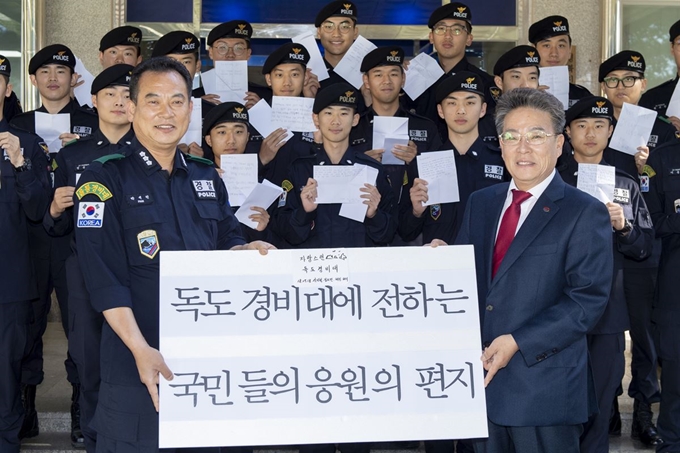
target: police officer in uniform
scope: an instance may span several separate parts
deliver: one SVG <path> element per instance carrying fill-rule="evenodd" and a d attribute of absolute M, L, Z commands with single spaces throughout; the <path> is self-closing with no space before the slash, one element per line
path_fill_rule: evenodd
<path fill-rule="evenodd" d="M 427 24 L 430 29 L 429 39 L 436 53 L 435 57 L 438 61 L 445 74 L 418 98 L 412 101 L 407 96 L 403 96 L 402 102 L 405 102 L 408 110 L 415 109 L 417 113 L 430 119 L 437 124 L 442 139 L 448 135 L 447 126 L 438 113 L 436 99 L 436 89 L 447 78 L 461 71 L 467 71 L 472 72 L 481 77 L 487 89 L 485 96 L 488 108 L 492 109 L 495 105 L 495 101 L 500 94 L 494 87 L 491 75 L 471 64 L 465 56 L 465 49 L 471 45 L 473 40 L 472 29 L 472 14 L 470 9 L 467 5 L 457 2 L 452 2 L 437 8 L 431 15 Z M 496 141 L 496 133 L 490 122 L 488 127 L 484 127 L 485 136 L 494 137 L 490 141 Z"/>
<path fill-rule="evenodd" d="M 677 290 L 678 274 L 680 267 L 680 143 L 673 142 L 659 147 L 649 158 L 649 192 L 647 200 L 652 219 L 657 236 L 661 238 L 663 244 L 660 261 L 656 295 L 652 313 L 653 333 L 661 363 L 661 398 L 659 416 L 657 420 L 658 433 L 665 443 L 656 446 L 656 452 L 680 452 L 680 365 L 680 301 Z"/>
<path fill-rule="evenodd" d="M 49 237 L 41 222 L 30 224 L 31 248 L 40 295 L 39 302 L 34 303 L 34 323 L 31 328 L 31 338 L 32 346 L 23 364 L 22 382 L 25 386 L 24 402 L 27 413 L 22 430 L 22 437 L 35 437 L 39 430 L 37 413 L 34 409 L 36 386 L 43 381 L 42 336 L 46 328 L 47 317 L 51 304 L 51 292 L 55 289 L 61 313 L 62 326 L 68 337 L 68 293 L 64 263 L 67 256 L 71 254 L 68 237 Z M 76 82 L 74 73 L 75 57 L 69 48 L 59 43 L 43 48 L 30 60 L 28 70 L 32 84 L 37 87 L 40 93 L 42 104 L 37 110 L 23 113 L 13 118 L 11 125 L 31 133 L 36 133 L 35 112 L 54 114 L 70 114 L 70 129 L 59 136 L 63 144 L 70 141 L 86 137 L 95 132 L 98 126 L 97 116 L 91 110 L 83 108 L 70 96 L 71 88 Z M 76 367 L 68 356 L 66 362 L 67 378 L 73 387 L 72 400 L 77 404 L 76 396 L 78 381 Z M 56 153 L 52 153 L 50 157 L 52 170 Z M 77 415 L 78 411 L 74 407 L 72 413 Z M 79 425 L 75 419 L 74 426 Z"/>
<path fill-rule="evenodd" d="M 290 185 L 284 207 L 276 209 L 272 221 L 274 231 L 294 246 L 301 248 L 347 247 L 360 247 L 386 245 L 391 242 L 397 227 L 396 208 L 391 190 L 383 169 L 378 162 L 364 154 L 362 150 L 349 144 L 350 129 L 359 122 L 359 116 L 356 112 L 357 92 L 350 84 L 340 83 L 320 91 L 315 99 L 313 111 L 315 123 L 319 129 L 321 145 L 314 146 L 314 154 L 298 157 L 290 166 L 289 175 L 286 179 Z M 361 190 L 364 203 L 368 205 L 366 216 L 362 223 L 339 215 L 340 204 L 316 204 L 317 183 L 313 178 L 313 166 L 318 165 L 352 165 L 356 163 L 375 167 L 379 171 L 375 185 L 366 184 Z"/>
<path fill-rule="evenodd" d="M 201 63 L 199 54 L 200 50 L 200 40 L 194 34 L 184 31 L 173 31 L 161 37 L 156 43 L 152 52 L 152 57 L 167 56 L 183 64 L 188 71 L 193 81 L 196 74 L 201 72 Z M 180 148 L 183 152 L 212 160 L 213 156 L 211 150 L 200 143 L 192 143 L 187 144 L 185 143 L 180 143 Z M 192 97 L 199 99 L 194 99 L 194 103 L 201 102 L 201 113 L 204 120 L 208 112 L 216 105 L 200 97 L 205 94 L 202 88 L 195 88 L 192 93 Z"/>
<path fill-rule="evenodd" d="M 538 89 L 539 85 L 539 69 L 541 58 L 535 47 L 524 45 L 513 47 L 499 58 L 494 66 L 494 84 L 504 93 L 520 87 Z"/>
<path fill-rule="evenodd" d="M 249 137 L 249 115 L 245 105 L 235 102 L 226 102 L 215 107 L 204 120 L 203 129 L 203 138 L 214 154 L 214 162 L 218 172 L 222 177 L 223 171 L 221 167 L 221 155 L 242 154 L 246 152 Z M 269 242 L 273 242 L 270 232 L 267 228 L 270 216 L 266 208 L 260 207 L 251 207 L 252 213 L 249 218 L 258 223 L 255 229 L 240 223 L 241 235 L 249 241 L 262 240 Z M 235 213 L 238 207 L 232 205 L 232 209 Z"/>
<path fill-rule="evenodd" d="M 562 16 L 554 15 L 545 18 L 532 24 L 529 29 L 529 42 L 533 44 L 537 49 L 540 55 L 540 67 L 566 66 L 571 56 L 572 39 L 569 32 L 569 24 L 568 19 Z M 585 87 L 571 83 L 569 85 L 569 103 L 568 108 L 575 104 L 579 99 L 592 95 Z"/>
<path fill-rule="evenodd" d="M 441 239 L 448 243 L 453 243 L 459 231 L 468 198 L 472 192 L 497 183 L 507 181 L 504 163 L 499 148 L 483 140 L 479 132 L 479 121 L 486 113 L 486 105 L 484 95 L 486 91 L 482 78 L 473 73 L 463 71 L 449 78 L 438 86 L 436 95 L 440 114 L 446 122 L 449 130 L 447 141 L 439 148 L 443 150 L 453 149 L 456 165 L 460 201 L 423 207 L 422 203 L 427 201 L 428 197 L 427 181 L 419 178 L 415 180 L 407 201 L 400 206 L 400 217 L 399 232 L 405 240 L 410 240 L 422 232 L 424 243 L 429 243 L 436 238 Z"/>
<path fill-rule="evenodd" d="M 95 310 L 103 313 L 101 386 L 93 426 L 97 434 L 97 451 L 158 451 L 158 373 L 171 380 L 172 375 L 159 351 L 158 298 L 159 250 L 259 249 L 263 253 L 272 246 L 262 242 L 246 244 L 239 234 L 239 227 L 228 205 L 226 189 L 209 161 L 193 156 L 185 156 L 176 147 L 188 127 L 191 108 L 191 80 L 185 66 L 169 58 L 159 57 L 142 63 L 136 67 L 131 80 L 128 116 L 134 123 L 136 138 L 118 154 L 102 158 L 91 164 L 80 179 L 73 201 L 77 217 L 75 233 L 79 264 Z"/>
<path fill-rule="evenodd" d="M 18 114 L 22 113 L 22 110 L 20 102 L 14 91 L 10 89 L 10 93 L 4 97 L 4 105 L 2 114 L 4 119 L 9 122 L 12 118 Z M 4 66 L 5 62 L 9 65 L 9 60 L 5 57 L 3 55 L 0 59 L 0 66 Z"/>
<path fill-rule="evenodd" d="M 360 69 L 364 73 L 363 78 L 364 88 L 370 93 L 373 103 L 361 116 L 359 123 L 350 133 L 350 144 L 365 150 L 369 156 L 381 161 L 384 153 L 392 153 L 398 159 L 403 161 L 405 165 L 382 165 L 392 186 L 395 202 L 399 203 L 402 197 L 407 197 L 407 192 L 401 193 L 404 189 L 408 190 L 416 173 L 415 158 L 417 154 L 439 148 L 441 143 L 436 125 L 428 118 L 409 112 L 400 105 L 399 94 L 405 83 L 405 74 L 402 66 L 404 59 L 404 52 L 402 48 L 394 46 L 376 48 L 365 56 Z M 408 126 L 409 140 L 407 145 L 397 145 L 392 149 L 373 149 L 373 123 L 376 116 L 408 118 Z"/>
<path fill-rule="evenodd" d="M 680 77 L 680 19 L 670 27 L 669 31 L 671 47 L 671 54 L 673 55 L 677 69 L 677 74 L 675 78 L 665 82 L 658 86 L 649 90 L 641 97 L 639 105 L 655 110 L 660 114 L 666 116 L 666 110 Z M 669 117 L 670 120 L 678 132 L 680 130 L 680 118 L 676 117 Z"/>
<path fill-rule="evenodd" d="M 100 41 L 99 51 L 99 60 L 103 70 L 116 64 L 125 64 L 135 66 L 142 61 L 141 48 L 140 47 L 143 35 L 141 29 L 133 26 L 126 25 L 112 29 L 103 36 Z"/>
<path fill-rule="evenodd" d="M 99 128 L 93 135 L 66 146 L 56 155 L 55 192 L 49 211 L 45 214 L 43 224 L 48 233 L 54 236 L 73 238 L 73 194 L 81 176 L 93 160 L 115 153 L 121 148 L 131 144 L 134 134 L 127 116 L 127 103 L 129 99 L 129 84 L 133 67 L 126 64 L 117 64 L 102 71 L 93 81 L 91 91 L 93 104 L 99 111 Z M 69 352 L 77 368 L 80 384 L 74 397 L 79 405 L 72 406 L 72 410 L 80 410 L 80 417 L 72 416 L 73 428 L 71 442 L 76 447 L 85 447 L 89 453 L 96 450 L 96 434 L 89 426 L 95 411 L 100 383 L 100 342 L 103 316 L 92 308 L 76 255 L 70 254 L 65 262 L 65 266 L 69 292 L 68 299 L 69 326 L 70 330 L 68 338 Z M 79 419 L 79 426 L 75 423 Z"/>
<path fill-rule="evenodd" d="M 629 319 L 624 292 L 624 256 L 641 261 L 649 256 L 653 243 L 653 229 L 648 211 L 639 189 L 637 181 L 622 171 L 617 170 L 615 184 L 614 199 L 607 203 L 613 230 L 614 277 L 608 304 L 598 323 L 588 334 L 588 346 L 593 373 L 593 377 L 599 409 L 599 413 L 590 417 L 581 436 L 581 451 L 597 453 L 609 452 L 609 421 L 613 401 L 624 374 L 625 360 L 624 356 L 625 342 L 624 333 L 629 327 Z M 570 158 L 564 160 L 558 170 L 565 183 L 577 186 L 579 163 L 607 165 L 603 160 L 603 152 L 613 131 L 613 104 L 604 98 L 592 96 L 580 100 L 566 112 L 566 131 L 571 141 L 574 153 Z"/>
<path fill-rule="evenodd" d="M 47 159 L 38 137 L 12 128 L 2 115 L 4 103 L 11 91 L 9 83 L 11 67 L 8 59 L 0 54 L 0 148 L 2 152 L 0 159 L 0 250 L 3 258 L 0 262 L 0 450 L 4 453 L 18 453 L 20 449 L 19 433 L 24 414 L 21 402 L 21 362 L 29 342 L 29 325 L 33 316 L 31 306 L 32 302 L 38 298 L 38 291 L 30 256 L 28 224 L 29 220 L 40 221 L 49 201 L 49 185 L 47 175 Z"/>

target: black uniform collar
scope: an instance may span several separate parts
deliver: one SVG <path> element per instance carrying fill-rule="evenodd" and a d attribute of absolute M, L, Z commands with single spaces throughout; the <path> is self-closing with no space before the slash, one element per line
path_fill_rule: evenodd
<path fill-rule="evenodd" d="M 460 154 L 455 146 L 451 142 L 450 138 L 447 138 L 445 143 L 442 145 L 441 150 L 446 150 L 453 149 L 455 158 L 470 158 L 475 160 L 479 160 L 482 155 L 483 149 L 500 152 L 500 150 L 498 150 L 484 141 L 484 137 L 478 135 L 477 139 L 473 143 L 465 154 Z"/>
<path fill-rule="evenodd" d="M 136 138 L 131 139 L 132 155 L 134 160 L 143 168 L 145 173 L 149 175 L 163 169 L 152 155 Z M 179 148 L 176 148 L 172 174 L 174 175 L 177 170 L 180 169 L 188 173 L 186 161 Z"/>
<path fill-rule="evenodd" d="M 330 159 L 328 155 L 322 145 L 317 149 L 316 156 L 317 163 L 320 165 L 352 165 L 356 163 L 355 154 L 351 146 L 349 146 L 343 155 L 338 164 L 333 164 Z"/>
<path fill-rule="evenodd" d="M 5 132 L 9 130 L 9 124 L 5 118 L 3 117 L 4 118 L 0 119 L 0 131 Z"/>
<path fill-rule="evenodd" d="M 380 116 L 381 115 L 377 115 L 372 106 L 365 111 L 362 116 L 366 117 L 371 123 L 373 122 L 373 118 L 376 116 Z M 400 104 L 397 111 L 394 116 L 395 117 L 409 117 L 410 113 Z"/>
<path fill-rule="evenodd" d="M 451 70 L 447 72 L 444 76 L 450 76 L 455 74 L 458 72 L 467 70 L 470 66 L 470 64 L 467 59 L 465 55 Z M 439 62 L 438 55 L 437 57 L 437 61 Z"/>
<path fill-rule="evenodd" d="M 65 113 L 69 114 L 73 113 L 77 110 L 81 109 L 80 105 L 73 99 L 71 98 L 68 104 L 58 112 L 60 114 Z M 49 113 L 46 108 L 42 104 L 36 111 L 45 113 Z"/>

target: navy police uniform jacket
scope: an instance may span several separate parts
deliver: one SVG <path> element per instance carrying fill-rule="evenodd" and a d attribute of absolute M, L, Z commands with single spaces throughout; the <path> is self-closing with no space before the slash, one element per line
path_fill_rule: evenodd
<path fill-rule="evenodd" d="M 258 181 L 265 179 L 278 186 L 282 186 L 282 184 L 287 178 L 291 164 L 297 159 L 312 154 L 315 148 L 314 141 L 312 133 L 306 133 L 294 132 L 292 137 L 280 148 L 274 158 L 266 164 L 262 164 L 261 160 L 258 159 Z"/>
<path fill-rule="evenodd" d="M 416 217 L 413 213 L 413 208 L 409 194 L 405 194 L 400 203 L 400 219 L 398 231 L 401 237 L 406 241 L 414 240 L 419 234 L 423 233 L 423 243 L 428 243 L 435 239 L 440 239 L 449 244 L 453 243 L 460 229 L 466 205 L 472 192 L 502 182 L 508 182 L 509 178 L 502 158 L 500 149 L 484 141 L 482 137 L 478 137 L 467 152 L 461 155 L 449 140 L 441 147 L 442 151 L 453 149 L 455 161 L 460 201 L 456 203 L 437 204 L 426 207 L 421 217 Z"/>
<path fill-rule="evenodd" d="M 393 238 L 397 228 L 397 210 L 387 178 L 379 163 L 353 147 L 349 147 L 337 165 L 346 165 L 362 164 L 378 169 L 376 185 L 381 197 L 376 214 L 373 218 L 365 218 L 363 223 L 339 216 L 340 204 L 319 204 L 316 210 L 308 213 L 304 211 L 300 198 L 300 192 L 307 182 L 308 178 L 313 177 L 313 166 L 318 165 L 333 165 L 323 148 L 319 146 L 314 154 L 296 159 L 291 166 L 289 176 L 282 185 L 286 191 L 285 195 L 285 205 L 275 210 L 271 220 L 271 225 L 275 233 L 295 247 L 304 248 L 365 247 L 387 245 Z"/>
<path fill-rule="evenodd" d="M 616 169 L 614 202 L 621 205 L 624 211 L 625 218 L 633 225 L 633 229 L 625 237 L 614 230 L 612 234 L 614 274 L 610 296 L 604 313 L 596 325 L 588 334 L 592 335 L 621 333 L 629 329 L 629 316 L 624 292 L 623 271 L 626 259 L 632 259 L 638 261 L 644 260 L 652 254 L 654 233 L 650 216 L 645 202 L 641 195 L 637 181 L 622 171 Z M 558 170 L 565 183 L 576 187 L 578 178 L 578 164 L 571 156 Z M 603 160 L 599 165 L 609 165 Z"/>
<path fill-rule="evenodd" d="M 666 113 L 667 108 L 673 93 L 678 83 L 680 76 L 676 75 L 674 79 L 669 80 L 645 92 L 640 99 L 639 104 L 640 106 L 657 111 L 661 115 L 667 116 Z"/>
<path fill-rule="evenodd" d="M 0 232 L 0 284 L 0 303 L 8 303 L 31 300 L 38 297 L 38 293 L 32 264 L 30 258 L 28 224 L 29 220 L 36 222 L 41 220 L 49 202 L 49 189 L 47 169 L 47 159 L 37 136 L 19 131 L 9 125 L 5 119 L 0 119 L 0 132 L 9 132 L 18 137 L 24 158 L 31 160 L 32 167 L 30 171 L 15 172 L 9 158 L 4 150 L 0 162 Z"/>
<path fill-rule="evenodd" d="M 215 169 L 202 159 L 183 155 L 177 149 L 171 174 L 163 170 L 152 156 L 135 138 L 132 144 L 122 149 L 121 154 L 105 157 L 92 163 L 81 177 L 74 197 L 75 233 L 79 264 L 95 310 L 100 312 L 119 307 L 131 307 L 141 331 L 149 345 L 156 349 L 159 345 L 159 250 L 225 250 L 245 243 L 240 234 L 239 226 L 229 207 L 226 190 Z M 118 385 L 141 386 L 133 355 L 110 327 L 105 323 L 102 334 L 102 381 Z"/>
<path fill-rule="evenodd" d="M 426 117 L 412 113 L 400 107 L 394 116 L 408 119 L 409 139 L 415 143 L 418 154 L 432 150 L 439 149 L 441 145 L 441 140 L 435 124 Z M 408 191 L 404 192 L 402 188 L 410 186 L 416 173 L 416 158 L 409 165 L 382 165 L 385 171 L 392 187 L 397 204 L 401 198 L 408 196 Z M 350 144 L 365 152 L 374 149 L 372 141 L 373 137 L 373 120 L 376 115 L 374 109 L 370 108 L 361 116 L 359 123 L 352 130 L 350 134 Z M 384 152 L 391 152 L 389 149 Z"/>
<path fill-rule="evenodd" d="M 63 148 L 56 156 L 54 160 L 54 189 L 67 186 L 76 187 L 82 174 L 94 160 L 109 155 L 117 153 L 119 149 L 130 144 L 134 137 L 134 132 L 131 128 L 116 144 L 112 144 L 99 129 L 93 135 L 79 140 Z M 55 219 L 51 217 L 48 208 L 43 221 L 43 225 L 49 234 L 55 236 L 62 236 L 69 235 L 73 230 L 73 208 L 67 208 L 60 217 Z"/>
<path fill-rule="evenodd" d="M 76 134 L 83 138 L 93 134 L 98 128 L 98 117 L 91 109 L 81 107 L 75 100 L 71 99 L 69 103 L 58 113 L 62 114 L 66 113 L 70 115 L 71 130 L 69 132 Z M 34 111 L 25 112 L 14 117 L 11 121 L 12 126 L 31 133 L 35 133 L 35 111 L 44 113 L 48 113 L 44 106 L 42 106 Z"/>

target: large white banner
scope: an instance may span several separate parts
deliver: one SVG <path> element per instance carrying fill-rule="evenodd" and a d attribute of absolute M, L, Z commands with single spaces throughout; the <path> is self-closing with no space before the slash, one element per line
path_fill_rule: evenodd
<path fill-rule="evenodd" d="M 160 380 L 160 447 L 235 446 L 470 438 L 487 437 L 487 426 L 473 246 L 440 247 L 291 250 L 276 250 L 265 256 L 253 251 L 161 252 L 160 305 L 160 349 L 175 378 L 171 381 Z"/>

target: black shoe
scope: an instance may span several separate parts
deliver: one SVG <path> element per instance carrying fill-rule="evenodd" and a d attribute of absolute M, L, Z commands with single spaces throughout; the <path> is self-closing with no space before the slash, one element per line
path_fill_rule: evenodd
<path fill-rule="evenodd" d="M 618 402 L 618 398 L 615 398 L 613 403 L 609 421 L 609 436 L 621 436 L 621 425 L 622 427 L 621 416 L 619 411 Z"/>
<path fill-rule="evenodd" d="M 18 435 L 19 439 L 32 438 L 39 435 L 39 426 L 37 412 L 35 407 L 36 389 L 36 385 L 22 385 L 22 401 L 24 409 L 24 418 L 22 426 Z"/>
<path fill-rule="evenodd" d="M 72 384 L 73 391 L 72 393 L 71 416 L 71 432 L 70 437 L 72 446 L 77 449 L 85 449 L 85 441 L 80 424 L 80 408 L 79 404 L 80 388 L 79 384 Z"/>
<path fill-rule="evenodd" d="M 664 443 L 663 439 L 658 434 L 652 421 L 653 413 L 649 404 L 635 400 L 634 401 L 634 408 L 632 425 L 631 430 L 631 438 L 639 440 L 647 446 L 656 446 Z"/>

